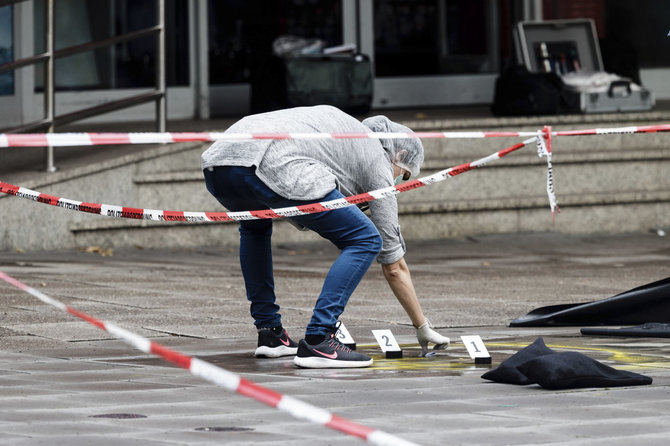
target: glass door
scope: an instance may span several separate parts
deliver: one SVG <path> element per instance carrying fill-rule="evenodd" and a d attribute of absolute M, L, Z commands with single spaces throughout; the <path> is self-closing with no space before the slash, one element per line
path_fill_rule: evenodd
<path fill-rule="evenodd" d="M 240 115 L 277 108 L 281 102 L 282 82 L 280 61 L 272 53 L 273 40 L 281 36 L 293 36 L 308 39 L 322 39 L 328 47 L 343 43 L 343 3 L 353 3 L 353 0 L 280 0 L 269 2 L 265 0 L 208 0 L 209 38 L 209 75 L 211 112 L 213 116 Z"/>
<path fill-rule="evenodd" d="M 153 89 L 155 85 L 156 40 L 154 34 L 89 51 L 55 58 L 56 116 L 138 94 L 145 89 Z M 54 5 L 55 51 L 140 30 L 156 24 L 156 0 L 58 0 Z M 195 65 L 193 61 L 193 0 L 166 0 L 166 63 L 168 118 L 173 119 L 193 118 L 195 100 L 191 69 Z M 0 62 L 33 56 L 44 51 L 44 0 L 24 1 L 0 8 Z M 10 128 L 41 119 L 43 115 L 43 62 L 0 75 L 0 128 Z M 154 103 L 147 103 L 89 119 L 100 122 L 123 121 L 153 121 L 155 114 Z"/>
<path fill-rule="evenodd" d="M 0 8 L 0 65 L 14 61 L 14 43 L 13 8 L 12 4 Z M 10 72 L 0 73 L 0 97 L 14 96 L 14 72 Z"/>
<path fill-rule="evenodd" d="M 271 58 L 272 39 L 284 34 L 323 39 L 327 45 L 356 44 L 359 51 L 369 56 L 374 62 L 375 78 L 373 107 L 380 108 L 492 103 L 495 80 L 499 72 L 501 54 L 509 53 L 511 36 L 508 13 L 514 0 L 310 0 L 280 0 L 276 2 L 257 0 L 208 0 L 210 90 L 212 115 L 246 114 L 257 111 L 257 92 L 267 87 L 267 96 L 272 93 L 272 84 L 255 84 L 256 75 L 272 69 L 267 63 Z"/>
<path fill-rule="evenodd" d="M 145 90 L 152 90 L 156 84 L 156 35 L 146 35 L 141 37 L 93 50 L 57 58 L 55 62 L 56 116 L 138 94 Z M 55 51 L 70 47 L 142 30 L 157 24 L 157 6 L 155 0 L 58 0 L 54 5 Z M 192 118 L 194 101 L 190 70 L 192 50 L 191 27 L 192 6 L 190 0 L 165 0 L 166 50 L 166 72 L 168 119 Z M 101 122 L 120 121 L 153 121 L 155 107 L 153 103 L 146 103 L 133 107 L 89 119 Z M 35 0 L 35 52 L 41 52 L 43 45 L 43 16 L 44 0 Z M 36 73 L 36 93 L 41 93 L 43 82 L 39 69 Z"/>
<path fill-rule="evenodd" d="M 365 35 L 372 41 L 363 44 L 363 49 L 367 48 L 374 60 L 375 78 L 375 92 L 374 107 L 381 108 L 492 103 L 495 79 L 499 73 L 500 59 L 500 3 L 496 0 L 374 0 L 374 2 L 361 2 L 362 29 L 373 30 Z"/>
<path fill-rule="evenodd" d="M 24 67 L 16 70 L 0 73 L 0 129 L 6 129 L 21 125 L 23 118 L 23 108 L 21 92 L 25 89 L 25 72 L 33 72 L 33 67 Z M 20 46 L 20 40 L 18 30 L 21 15 L 25 8 L 24 2 L 0 7 L 0 65 L 25 57 L 32 55 L 32 53 L 24 54 Z"/>

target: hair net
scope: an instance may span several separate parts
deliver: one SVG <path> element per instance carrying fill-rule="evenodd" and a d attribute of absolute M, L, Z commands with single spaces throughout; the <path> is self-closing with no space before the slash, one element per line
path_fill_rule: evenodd
<path fill-rule="evenodd" d="M 380 142 L 387 153 L 391 162 L 410 172 L 412 176 L 418 176 L 424 157 L 422 142 L 417 138 L 397 138 L 389 139 L 381 138 Z M 405 126 L 394 122 L 382 115 L 378 115 L 366 119 L 361 122 L 373 132 L 390 133 L 412 133 L 412 130 Z"/>

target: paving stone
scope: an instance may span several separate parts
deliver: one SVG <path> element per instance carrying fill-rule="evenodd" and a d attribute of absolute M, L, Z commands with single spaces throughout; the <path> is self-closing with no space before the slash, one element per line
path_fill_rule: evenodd
<path fill-rule="evenodd" d="M 254 359 L 256 339 L 235 258 L 214 252 L 117 251 L 113 258 L 100 258 L 79 252 L 7 254 L 2 269 L 68 304 L 174 349 L 209 362 L 273 390 L 291 396 L 351 420 L 424 445 L 464 444 L 469 445 L 665 445 L 670 421 L 670 346 L 664 339 L 581 336 L 578 327 L 508 328 L 507 322 L 539 306 L 601 299 L 665 277 L 670 259 L 670 242 L 651 234 L 576 237 L 557 234 L 523 234 L 512 236 L 483 236 L 473 240 L 448 240 L 410 245 L 408 260 L 423 307 L 433 324 L 452 339 L 451 347 L 432 358 L 420 358 L 414 330 L 374 264 L 353 296 L 342 318 L 357 342 L 357 349 L 374 357 L 375 363 L 367 369 L 315 370 L 294 368 L 291 358 Z M 159 358 L 139 352 L 94 327 L 42 304 L 5 284 L 0 284 L 0 397 L 0 433 L 3 445 L 170 445 L 356 444 L 351 437 L 307 422 L 211 384 Z M 549 347 L 562 351 L 577 351 L 616 368 L 646 374 L 654 379 L 652 386 L 548 391 L 536 385 L 518 386 L 487 382 L 481 375 L 542 335 Z M 275 258 L 277 289 L 290 333 L 300 339 L 333 254 L 319 244 L 277 248 Z M 369 330 L 390 327 L 405 352 L 403 359 L 385 359 Z M 491 366 L 479 366 L 469 357 L 459 336 L 480 334 L 493 358 Z M 140 419 L 91 418 L 114 413 L 145 415 Z M 201 427 L 223 429 L 198 432 Z"/>

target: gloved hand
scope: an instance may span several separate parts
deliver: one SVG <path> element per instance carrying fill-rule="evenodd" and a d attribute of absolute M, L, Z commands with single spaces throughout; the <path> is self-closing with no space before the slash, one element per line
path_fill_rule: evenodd
<path fill-rule="evenodd" d="M 428 319 L 420 326 L 416 327 L 417 338 L 422 349 L 421 357 L 425 357 L 428 352 L 428 343 L 435 343 L 433 350 L 441 350 L 445 349 L 449 346 L 450 340 L 448 337 L 443 336 L 432 329 L 432 325 Z"/>

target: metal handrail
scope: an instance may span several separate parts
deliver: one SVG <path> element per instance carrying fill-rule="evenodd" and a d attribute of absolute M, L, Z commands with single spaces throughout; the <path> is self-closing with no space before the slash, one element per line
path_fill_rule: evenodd
<path fill-rule="evenodd" d="M 46 53 L 42 53 L 37 55 L 25 58 L 19 59 L 0 65 L 0 73 L 11 71 L 30 65 L 36 64 L 44 61 L 48 59 L 50 55 Z"/>
<path fill-rule="evenodd" d="M 55 51 L 54 56 L 56 58 L 64 57 L 81 52 L 93 50 L 100 48 L 135 39 L 158 33 L 163 29 L 157 25 L 152 27 L 147 28 L 104 39 L 89 42 L 65 48 Z"/>
<path fill-rule="evenodd" d="M 98 105 L 57 116 L 51 121 L 44 119 L 27 124 L 14 128 L 12 133 L 22 133 L 47 129 L 53 123 L 54 126 L 60 126 L 85 119 L 91 117 L 119 110 L 144 103 L 158 100 L 164 94 L 155 91 L 148 92 L 123 98 L 118 100 L 110 101 Z"/>
<path fill-rule="evenodd" d="M 50 133 L 54 132 L 56 125 L 62 125 L 95 116 L 126 108 L 147 102 L 156 101 L 156 131 L 163 133 L 166 129 L 166 87 L 165 64 L 165 0 L 156 0 L 157 25 L 104 39 L 73 46 L 54 51 L 54 0 L 45 0 L 45 52 L 0 65 L 0 73 L 44 62 L 44 117 L 40 120 L 10 129 L 3 130 L 3 133 L 17 133 L 45 129 Z M 58 116 L 55 116 L 55 84 L 54 59 L 97 49 L 155 34 L 157 36 L 156 73 L 156 86 L 153 91 L 132 96 Z M 55 171 L 53 147 L 47 147 L 45 155 L 46 159 L 46 171 L 51 172 Z M 25 0 L 0 0 L 0 7 L 20 2 Z"/>

